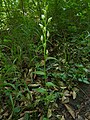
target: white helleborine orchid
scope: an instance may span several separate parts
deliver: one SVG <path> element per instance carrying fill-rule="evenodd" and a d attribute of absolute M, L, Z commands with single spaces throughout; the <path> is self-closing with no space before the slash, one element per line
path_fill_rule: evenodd
<path fill-rule="evenodd" d="M 41 40 L 43 43 L 43 35 L 41 35 Z"/>
<path fill-rule="evenodd" d="M 43 26 L 42 24 L 41 24 L 38 25 L 41 27 L 42 30 Z"/>
<path fill-rule="evenodd" d="M 47 36 L 49 39 L 50 34 L 48 30 L 47 32 Z"/>
<path fill-rule="evenodd" d="M 45 28 L 44 26 L 43 31 L 46 32 L 46 27 Z"/>
<path fill-rule="evenodd" d="M 41 15 L 41 18 L 44 19 L 45 19 L 45 15 Z"/>
<path fill-rule="evenodd" d="M 48 20 L 48 23 L 51 22 L 52 18 L 51 16 Z"/>
<path fill-rule="evenodd" d="M 46 55 L 48 55 L 48 50 L 46 50 Z"/>

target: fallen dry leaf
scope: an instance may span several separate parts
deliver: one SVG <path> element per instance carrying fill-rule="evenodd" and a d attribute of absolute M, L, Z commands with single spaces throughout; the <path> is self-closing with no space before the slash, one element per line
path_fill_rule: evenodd
<path fill-rule="evenodd" d="M 65 120 L 65 117 L 63 116 L 62 115 L 61 120 Z"/>
<path fill-rule="evenodd" d="M 85 120 L 90 120 L 86 118 L 85 118 Z"/>
<path fill-rule="evenodd" d="M 64 91 L 64 96 L 70 96 L 70 92 L 67 90 Z"/>
<path fill-rule="evenodd" d="M 75 91 L 72 92 L 73 98 L 74 99 L 76 99 L 76 95 L 77 95 Z"/>
<path fill-rule="evenodd" d="M 74 120 L 75 118 L 75 112 L 73 110 L 70 105 L 66 104 L 64 104 L 70 114 L 73 118 Z"/>
<path fill-rule="evenodd" d="M 40 65 L 43 66 L 44 66 L 44 60 L 41 60 L 41 61 Z"/>
<path fill-rule="evenodd" d="M 17 120 L 24 120 L 24 117 L 21 118 Z"/>
<path fill-rule="evenodd" d="M 48 109 L 47 117 L 50 118 L 52 115 L 52 110 L 50 109 Z"/>
<path fill-rule="evenodd" d="M 82 118 L 79 114 L 78 116 L 78 120 L 84 120 L 83 117 Z"/>
<path fill-rule="evenodd" d="M 38 84 L 29 84 L 28 86 L 32 88 L 36 88 L 40 87 L 40 84 L 36 83 Z"/>
<path fill-rule="evenodd" d="M 65 103 L 69 103 L 69 97 L 67 97 L 63 96 L 62 99 L 62 103 L 65 104 Z"/>

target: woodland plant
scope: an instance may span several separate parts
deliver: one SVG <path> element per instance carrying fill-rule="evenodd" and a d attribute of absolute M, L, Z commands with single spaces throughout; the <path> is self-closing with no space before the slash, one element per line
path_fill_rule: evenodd
<path fill-rule="evenodd" d="M 47 28 L 47 27 L 50 22 L 52 18 L 51 16 L 48 20 L 47 18 L 48 4 L 47 6 L 46 0 L 44 0 L 44 6 L 42 10 L 43 15 L 42 13 L 41 15 L 41 19 L 39 25 L 42 31 L 42 34 L 40 39 L 41 39 L 42 44 L 43 48 L 44 60 L 43 59 L 44 63 L 44 68 L 43 72 L 41 71 L 37 71 L 34 73 L 44 75 L 44 83 L 43 83 L 45 86 L 47 77 L 46 67 L 46 63 L 48 56 L 47 42 L 49 37 L 49 32 Z"/>
<path fill-rule="evenodd" d="M 90 3 L 87 1 L 57 0 L 14 0 L 16 1 L 8 0 L 1 0 L 1 7 L 0 5 L 1 13 L 1 17 L 0 34 L 1 38 L 0 45 L 1 49 L 0 54 L 1 59 L 0 64 L 1 68 L 0 75 L 1 80 L 0 81 L 0 119 L 11 119 L 15 120 L 20 118 L 21 119 L 24 117 L 25 120 L 33 119 L 31 120 L 40 119 L 45 120 L 54 119 L 52 115 L 56 115 L 58 111 L 56 107 L 54 109 L 53 104 L 57 104 L 58 107 L 58 103 L 65 101 L 69 102 L 67 98 L 73 95 L 74 100 L 76 97 L 77 90 L 76 90 L 78 82 L 81 82 L 89 84 L 88 78 L 90 78 L 90 34 L 90 27 L 89 23 L 90 19 Z M 55 57 L 48 57 L 53 56 Z"/>
<path fill-rule="evenodd" d="M 50 103 L 54 102 L 55 98 L 56 98 L 56 94 L 54 90 L 52 92 L 48 92 L 52 87 L 53 89 L 57 86 L 51 82 L 48 82 L 47 80 L 47 76 L 48 78 L 47 73 L 46 64 L 47 60 L 53 59 L 56 60 L 56 59 L 52 57 L 48 57 L 48 53 L 47 44 L 49 38 L 49 34 L 50 36 L 47 26 L 48 28 L 48 25 L 51 21 L 52 17 L 48 18 L 47 17 L 48 6 L 46 0 L 44 0 L 43 4 L 44 2 L 44 5 L 42 10 L 41 19 L 39 25 L 42 31 L 42 33 L 40 39 L 42 43 L 43 49 L 43 57 L 44 55 L 43 66 L 44 66 L 43 71 L 35 71 L 34 73 L 39 75 L 43 75 L 44 77 L 44 81 L 42 83 L 45 88 L 41 87 L 40 87 L 34 90 L 36 91 L 36 92 L 41 94 L 39 100 L 40 98 L 40 103 L 42 103 L 40 104 L 44 103 L 43 106 L 44 104 L 44 108 L 43 109 L 48 112 L 49 111 L 47 110 L 52 111 L 49 109 Z M 47 119 L 52 116 L 47 114 L 49 113 L 46 114 L 48 115 L 44 114 L 44 116 L 48 117 L 46 118 L 44 119 Z"/>

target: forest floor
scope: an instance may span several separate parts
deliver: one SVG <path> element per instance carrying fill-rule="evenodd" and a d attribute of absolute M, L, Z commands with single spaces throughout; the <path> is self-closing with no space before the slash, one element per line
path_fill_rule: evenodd
<path fill-rule="evenodd" d="M 59 105 L 58 114 L 63 114 L 64 117 L 62 117 L 62 120 L 90 120 L 90 85 L 85 85 L 87 84 L 80 83 L 78 87 L 79 87 L 79 92 L 76 99 L 75 100 L 71 99 L 70 98 L 70 102 L 68 104 L 64 104 L 58 103 Z"/>
<path fill-rule="evenodd" d="M 90 120 L 90 84 L 78 83 L 77 89 L 78 87 L 79 91 L 77 94 L 76 98 L 74 99 L 71 97 L 69 97 L 69 102 L 64 103 L 60 101 L 62 100 L 60 99 L 61 100 L 57 99 L 55 103 L 55 105 L 56 103 L 58 107 L 55 108 L 53 112 L 52 117 L 49 118 L 49 120 Z M 24 112 L 25 112 L 27 111 L 23 111 L 23 114 L 22 118 L 18 119 L 12 119 L 14 118 L 8 119 L 6 118 L 9 118 L 10 114 L 7 113 L 9 112 L 5 112 L 9 110 L 4 110 L 6 111 L 3 111 L 0 117 L 0 120 L 24 120 L 23 117 L 24 119 L 23 115 L 24 116 Z M 30 120 L 43 120 L 41 115 L 40 117 L 36 119 L 32 118 Z M 42 109 L 40 105 L 39 107 L 40 107 L 42 111 L 43 107 Z M 4 102 L 5 100 L 3 99 L 2 101 Z M 28 120 L 30 119 L 26 119 Z M 41 113 L 42 115 L 42 112 Z"/>

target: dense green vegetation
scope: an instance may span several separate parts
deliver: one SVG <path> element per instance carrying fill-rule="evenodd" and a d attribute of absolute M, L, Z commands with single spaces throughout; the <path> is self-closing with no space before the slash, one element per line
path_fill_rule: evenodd
<path fill-rule="evenodd" d="M 1 116 L 0 114 L 0 119 L 5 120 L 19 120 L 21 117 L 25 120 L 54 120 L 63 119 L 62 114 L 60 119 L 57 115 L 55 111 L 57 108 L 57 101 L 61 101 L 63 105 L 65 103 L 69 103 L 69 98 L 76 99 L 76 93 L 77 95 L 79 90 L 78 85 L 80 81 L 84 84 L 89 84 L 90 72 L 90 0 L 1 0 L 0 3 L 0 50 L 0 57 L 1 59 L 0 64 L 1 68 L 0 75 L 0 110 Z"/>

